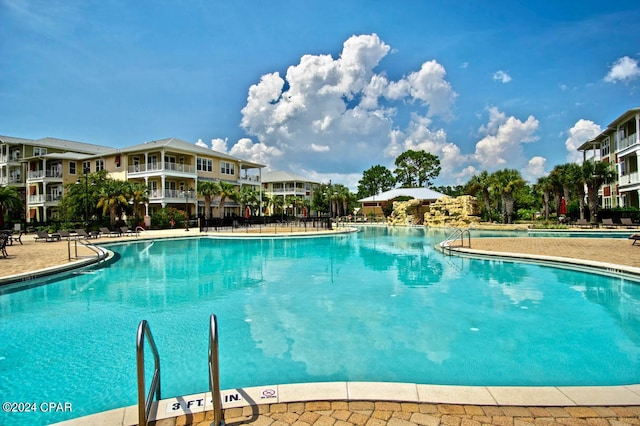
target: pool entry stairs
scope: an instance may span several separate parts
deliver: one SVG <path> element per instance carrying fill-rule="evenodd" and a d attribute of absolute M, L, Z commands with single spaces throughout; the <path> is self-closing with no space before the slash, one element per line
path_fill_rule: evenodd
<path fill-rule="evenodd" d="M 442 252 L 451 255 L 451 250 L 452 246 L 461 247 L 465 247 L 465 237 L 466 235 L 469 249 L 471 246 L 471 236 L 469 228 L 461 228 L 455 230 L 443 241 L 439 244 Z M 459 242 L 459 244 L 455 243 Z"/>
<path fill-rule="evenodd" d="M 154 399 L 159 401 L 161 397 L 160 362 L 160 356 L 149 326 L 146 320 L 142 320 L 139 325 L 137 333 L 136 350 L 138 397 L 138 410 L 139 426 L 148 425 L 149 419 L 149 415 Z M 209 375 L 209 384 L 211 393 L 213 398 L 214 414 L 214 419 L 212 424 L 215 426 L 223 425 L 222 414 L 222 401 L 220 393 L 218 353 L 218 338 L 217 321 L 216 317 L 213 313 L 210 317 L 209 332 L 209 349 L 208 353 Z M 145 341 L 147 342 L 154 359 L 154 370 L 148 393 L 145 386 Z"/>

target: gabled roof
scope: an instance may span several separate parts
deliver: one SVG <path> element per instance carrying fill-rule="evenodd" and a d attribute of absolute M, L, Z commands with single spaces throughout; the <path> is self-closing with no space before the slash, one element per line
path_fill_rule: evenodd
<path fill-rule="evenodd" d="M 29 139 L 19 138 L 7 136 L 4 136 L 0 135 L 0 142 L 4 143 L 15 144 L 31 144 L 33 141 Z"/>
<path fill-rule="evenodd" d="M 94 155 L 104 154 L 113 151 L 114 148 L 80 142 L 72 141 L 49 137 L 31 141 L 30 140 L 29 144 L 43 147 L 47 147 L 87 154 Z"/>
<path fill-rule="evenodd" d="M 129 153 L 143 151 L 148 151 L 154 149 L 168 148 L 172 150 L 203 156 L 213 156 L 238 162 L 253 167 L 257 167 L 261 168 L 266 166 L 261 164 L 251 162 L 223 153 L 216 151 L 176 138 L 164 138 L 166 139 L 155 140 L 120 149 L 119 152 L 124 153 Z"/>
<path fill-rule="evenodd" d="M 638 113 L 640 113 L 640 107 L 635 107 L 637 108 L 633 108 L 626 111 L 620 116 L 613 121 L 613 122 L 608 125 L 608 128 L 614 128 L 619 124 L 621 124 L 628 120 L 632 116 Z"/>
<path fill-rule="evenodd" d="M 297 182 L 320 183 L 310 179 L 290 172 L 284 171 L 272 171 L 263 173 L 261 181 L 264 183 L 281 182 Z"/>
<path fill-rule="evenodd" d="M 358 200 L 358 202 L 373 202 L 390 201 L 402 196 L 409 196 L 419 200 L 436 200 L 446 195 L 427 188 L 396 188 L 376 195 Z"/>

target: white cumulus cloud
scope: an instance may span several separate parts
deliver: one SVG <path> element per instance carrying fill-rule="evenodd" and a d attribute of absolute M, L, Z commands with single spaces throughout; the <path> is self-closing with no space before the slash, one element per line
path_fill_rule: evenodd
<path fill-rule="evenodd" d="M 495 106 L 489 109 L 489 122 L 480 128 L 480 132 L 486 135 L 476 143 L 474 158 L 484 170 L 493 171 L 507 167 L 515 168 L 526 163 L 522 150 L 522 144 L 537 141 L 539 137 L 535 134 L 538 129 L 539 121 L 532 116 L 523 121 L 499 111 Z"/>
<path fill-rule="evenodd" d="M 604 79 L 604 81 L 614 83 L 620 81 L 626 83 L 636 78 L 640 77 L 640 69 L 638 61 L 627 56 L 618 59 L 612 66 L 610 70 Z"/>
<path fill-rule="evenodd" d="M 284 77 L 277 72 L 263 75 L 249 90 L 246 104 L 242 111 L 241 125 L 263 148 L 257 151 L 269 157 L 266 163 L 273 169 L 290 169 L 294 165 L 300 170 L 313 170 L 320 175 L 335 173 L 346 175 L 359 173 L 380 162 L 381 152 L 392 152 L 395 131 L 405 135 L 416 133 L 414 129 L 399 129 L 396 123 L 399 105 L 407 106 L 422 117 L 437 117 L 447 119 L 452 116 L 451 110 L 456 94 L 447 80 L 445 68 L 434 60 L 424 62 L 418 70 L 411 71 L 397 80 L 389 80 L 384 71 L 378 70 L 381 61 L 392 49 L 375 34 L 352 36 L 345 41 L 337 58 L 327 54 L 302 56 L 298 64 L 289 66 Z M 406 144 L 421 143 L 417 139 Z"/>
<path fill-rule="evenodd" d="M 583 119 L 579 119 L 569 131 L 569 136 L 564 143 L 567 150 L 567 161 L 572 162 L 578 162 L 582 161 L 582 154 L 576 150 L 577 148 L 587 141 L 597 136 L 602 132 L 601 127 L 592 121 Z"/>
<path fill-rule="evenodd" d="M 500 70 L 496 72 L 495 72 L 493 76 L 493 80 L 496 81 L 506 84 L 512 80 L 511 76 L 507 73 L 504 71 Z"/>
<path fill-rule="evenodd" d="M 523 177 L 529 182 L 535 182 L 539 177 L 547 175 L 549 173 L 545 170 L 546 162 L 546 158 L 539 156 L 534 156 L 529 160 L 527 165 L 523 168 Z"/>

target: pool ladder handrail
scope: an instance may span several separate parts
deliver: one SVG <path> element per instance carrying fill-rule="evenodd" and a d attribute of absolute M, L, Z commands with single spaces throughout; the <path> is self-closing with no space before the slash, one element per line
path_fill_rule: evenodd
<path fill-rule="evenodd" d="M 222 417 L 222 401 L 220 392 L 219 373 L 218 346 L 218 337 L 217 320 L 215 314 L 211 314 L 210 318 L 209 337 L 209 349 L 208 353 L 209 375 L 209 382 L 214 411 L 214 419 L 212 425 L 217 426 L 224 425 L 224 421 Z"/>
<path fill-rule="evenodd" d="M 149 326 L 146 320 L 142 320 L 139 325 L 137 333 L 136 351 L 137 369 L 138 399 L 139 426 L 147 426 L 150 411 L 154 398 L 154 393 L 157 400 L 161 400 L 160 367 L 160 360 L 159 353 Z M 149 396 L 146 395 L 145 380 L 144 344 L 146 339 L 153 353 L 154 361 L 154 371 L 149 390 Z"/>
<path fill-rule="evenodd" d="M 471 236 L 469 228 L 459 228 L 449 235 L 445 240 L 440 243 L 441 248 L 443 253 L 445 253 L 445 249 L 447 249 L 449 255 L 451 255 L 451 244 L 459 240 L 461 241 L 460 247 L 464 247 L 464 238 L 466 234 L 468 241 L 468 247 L 471 248 Z"/>

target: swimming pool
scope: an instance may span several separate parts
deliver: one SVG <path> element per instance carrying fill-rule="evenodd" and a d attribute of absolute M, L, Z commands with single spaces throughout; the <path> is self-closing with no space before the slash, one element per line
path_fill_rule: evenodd
<path fill-rule="evenodd" d="M 640 383 L 640 285 L 623 279 L 530 264 L 442 256 L 432 246 L 446 236 L 441 230 L 368 228 L 356 234 L 317 238 L 233 239 L 196 238 L 134 242 L 109 246 L 121 259 L 107 267 L 90 268 L 43 285 L 17 291 L 0 290 L 0 393 L 5 401 L 70 402 L 73 412 L 0 415 L 0 423 L 48 423 L 136 403 L 135 333 L 140 319 L 148 320 L 161 354 L 163 398 L 208 390 L 207 361 L 208 317 L 214 312 L 219 320 L 221 388 L 225 389 L 280 383 L 335 381 L 385 381 L 440 384 L 492 385 L 604 385 Z"/>

